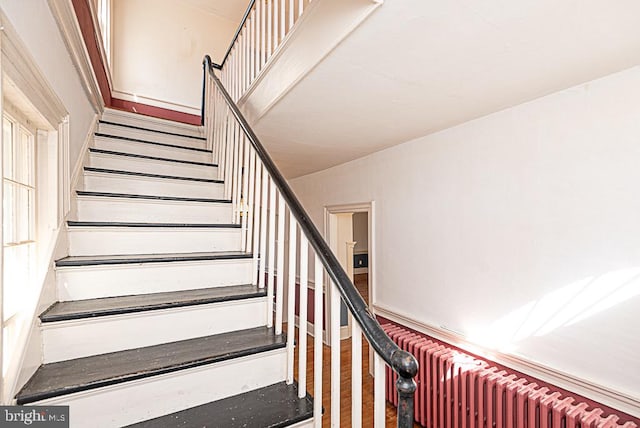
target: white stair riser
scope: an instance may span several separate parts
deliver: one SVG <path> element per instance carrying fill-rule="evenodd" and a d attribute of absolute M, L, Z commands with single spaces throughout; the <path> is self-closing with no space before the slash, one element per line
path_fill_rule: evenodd
<path fill-rule="evenodd" d="M 209 163 L 213 162 L 211 153 L 182 149 L 132 141 L 106 137 L 96 136 L 94 139 L 94 147 L 99 149 L 122 152 L 173 159 Z"/>
<path fill-rule="evenodd" d="M 204 135 L 202 126 L 198 126 L 141 115 L 136 113 L 132 113 L 120 110 L 105 109 L 102 118 L 104 121 L 131 125 L 156 130 L 189 135 L 200 136 Z"/>
<path fill-rule="evenodd" d="M 32 405 L 70 405 L 72 410 L 70 425 L 73 428 L 97 428 L 118 427 L 157 417 L 267 386 L 284 380 L 286 373 L 286 351 L 280 349 L 209 365 L 142 379 L 125 383 L 40 401 Z"/>
<path fill-rule="evenodd" d="M 203 182 L 184 180 L 177 180 L 105 173 L 85 172 L 84 179 L 84 190 L 104 192 L 112 192 L 134 194 L 201 198 L 222 199 L 224 191 L 224 184 L 218 183 Z"/>
<path fill-rule="evenodd" d="M 58 296 L 58 301 L 65 301 L 118 296 L 196 289 L 223 286 L 248 284 L 252 282 L 253 259 L 239 259 L 237 260 L 220 260 L 189 262 L 177 262 L 134 264 L 107 265 L 76 267 L 60 267 L 56 269 Z"/>
<path fill-rule="evenodd" d="M 98 132 L 106 134 L 157 142 L 205 149 L 207 144 L 206 141 L 177 135 L 173 135 L 121 126 L 100 123 L 98 127 Z"/>
<path fill-rule="evenodd" d="M 131 157 L 96 153 L 90 153 L 89 162 L 90 167 L 125 170 L 145 173 L 160 174 L 167 174 L 169 171 L 172 175 L 196 178 L 218 179 L 218 167 L 212 167 L 174 162 L 161 161 Z"/>
<path fill-rule="evenodd" d="M 234 228 L 157 228 L 119 227 L 109 228 L 104 227 L 94 228 L 74 227 L 69 230 L 69 254 L 75 256 L 109 254 L 140 254 L 163 253 L 198 252 L 227 251 L 241 251 L 241 230 Z"/>
<path fill-rule="evenodd" d="M 243 300 L 127 314 L 49 323 L 42 323 L 42 331 L 45 363 L 53 362 L 118 351 L 229 332 L 236 330 L 264 326 L 266 322 L 267 308 L 266 297 Z"/>
<path fill-rule="evenodd" d="M 232 223 L 232 208 L 230 203 L 209 203 L 174 201 L 100 197 L 78 197 L 77 202 L 77 219 L 83 221 L 126 222 L 209 223 Z"/>

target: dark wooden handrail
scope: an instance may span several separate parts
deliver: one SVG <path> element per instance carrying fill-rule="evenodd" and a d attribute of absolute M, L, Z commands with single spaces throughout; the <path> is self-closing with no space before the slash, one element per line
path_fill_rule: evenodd
<path fill-rule="evenodd" d="M 414 407 L 413 398 L 416 387 L 414 378 L 418 370 L 418 364 L 413 355 L 399 348 L 384 331 L 357 290 L 349 277 L 297 198 L 287 182 L 254 132 L 214 72 L 214 67 L 210 57 L 206 55 L 203 61 L 203 68 L 209 73 L 233 114 L 289 207 L 291 213 L 308 239 L 309 243 L 315 250 L 328 274 L 336 285 L 346 305 L 360 326 L 366 338 L 370 344 L 381 357 L 399 376 L 396 386 L 399 394 L 398 419 L 398 427 L 413 427 Z"/>

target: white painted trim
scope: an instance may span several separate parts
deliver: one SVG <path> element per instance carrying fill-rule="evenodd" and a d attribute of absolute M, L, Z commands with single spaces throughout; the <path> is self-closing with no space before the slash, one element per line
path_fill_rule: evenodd
<path fill-rule="evenodd" d="M 630 414 L 636 417 L 640 417 L 640 397 L 634 397 L 609 388 L 591 381 L 577 377 L 542 364 L 516 355 L 485 349 L 469 342 L 463 335 L 443 328 L 413 320 L 410 316 L 385 306 L 377 304 L 373 306 L 374 314 L 378 315 L 417 331 L 460 348 L 469 352 L 549 383 L 568 390 L 603 404 Z"/>
<path fill-rule="evenodd" d="M 53 129 L 57 129 L 59 124 L 68 114 L 64 105 L 55 92 L 50 89 L 46 82 L 49 81 L 44 77 L 36 60 L 32 57 L 8 19 L 0 9 L 0 23 L 4 36 L 2 42 L 2 73 L 7 75 L 40 113 L 49 123 Z"/>
<path fill-rule="evenodd" d="M 247 91 L 238 102 L 251 123 L 255 123 L 271 109 L 335 48 L 369 16 L 383 2 L 379 0 L 316 0 L 310 4 L 262 69 Z M 272 77 L 280 76 L 277 80 Z"/>
<path fill-rule="evenodd" d="M 95 114 L 90 126 L 85 137 L 84 143 L 80 150 L 80 154 L 77 159 L 70 178 L 71 189 L 80 189 L 82 183 L 79 182 L 80 178 L 83 174 L 83 169 L 84 165 L 88 165 L 89 149 L 93 141 L 93 137 L 98 125 L 99 115 Z"/>
<path fill-rule="evenodd" d="M 92 66 L 90 62 L 88 54 L 71 0 L 48 0 L 49 7 L 55 19 L 74 66 L 79 74 L 82 85 L 95 112 L 99 114 L 104 110 L 105 106 L 97 80 Z"/>
<path fill-rule="evenodd" d="M 100 26 L 98 20 L 98 15 L 95 9 L 94 1 L 88 1 L 93 27 L 96 32 L 95 34 L 99 51 L 104 68 L 108 83 L 109 88 L 113 88 L 112 76 L 111 74 L 110 65 L 111 61 L 107 57 L 105 50 L 104 43 L 100 30 Z M 112 9 L 112 5 L 109 3 L 109 9 Z M 112 33 L 112 29 L 109 29 L 109 32 Z"/>
<path fill-rule="evenodd" d="M 112 96 L 115 98 L 162 108 L 199 116 L 202 113 L 200 108 L 164 100 L 162 100 L 142 95 L 136 94 L 116 89 L 112 89 Z"/>

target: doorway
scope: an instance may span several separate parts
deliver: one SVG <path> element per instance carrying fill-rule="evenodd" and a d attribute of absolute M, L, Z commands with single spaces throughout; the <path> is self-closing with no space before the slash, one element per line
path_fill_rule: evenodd
<path fill-rule="evenodd" d="M 375 273 L 373 268 L 374 256 L 374 202 L 325 206 L 325 238 L 366 303 L 371 307 L 373 305 Z M 343 303 L 341 310 L 341 329 L 340 338 L 345 339 L 351 337 L 351 317 L 347 316 L 346 308 Z M 330 317 L 329 312 L 325 316 Z"/>

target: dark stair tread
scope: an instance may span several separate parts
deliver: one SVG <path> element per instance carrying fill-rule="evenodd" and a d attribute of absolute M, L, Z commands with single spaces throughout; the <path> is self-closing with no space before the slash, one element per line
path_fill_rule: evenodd
<path fill-rule="evenodd" d="M 222 180 L 210 179 L 190 177 L 167 175 L 148 173 L 121 170 L 102 168 L 88 167 L 84 167 L 85 172 L 89 172 L 104 173 L 120 175 L 133 176 L 155 178 L 175 180 L 188 181 L 202 182 L 207 183 L 214 183 L 221 184 L 225 182 Z"/>
<path fill-rule="evenodd" d="M 112 255 L 78 256 L 69 256 L 56 260 L 56 266 L 60 267 L 67 266 L 83 266 L 113 264 L 129 264 L 152 263 L 170 262 L 193 261 L 219 260 L 230 259 L 247 259 L 253 257 L 251 253 L 247 253 L 240 251 L 220 251 L 218 252 L 171 253 L 155 254 Z"/>
<path fill-rule="evenodd" d="M 109 121 L 99 120 L 99 123 L 116 126 L 145 131 L 174 136 L 195 139 L 203 141 L 206 141 L 206 137 L 195 136 L 191 135 L 171 132 L 154 129 L 138 126 L 125 124 L 114 122 Z"/>
<path fill-rule="evenodd" d="M 199 148 L 159 142 L 152 141 L 129 137 L 107 134 L 99 132 L 95 132 L 94 135 L 98 137 L 102 137 L 116 139 L 126 141 L 139 143 L 159 146 L 177 149 L 185 150 L 194 151 L 202 153 L 211 153 L 212 151 L 208 149 Z"/>
<path fill-rule="evenodd" d="M 70 221 L 66 221 L 69 227 L 119 227 L 142 228 L 220 228 L 230 228 L 237 229 L 241 228 L 241 224 L 203 223 L 151 223 L 129 222 L 103 222 L 81 221 Z"/>
<path fill-rule="evenodd" d="M 183 160 L 173 159 L 153 156 L 145 155 L 123 152 L 101 149 L 91 148 L 88 150 L 92 153 L 96 153 L 114 155 L 119 156 L 136 158 L 154 160 L 169 162 L 180 163 L 200 166 L 211 167 L 217 167 L 217 164 Z"/>
<path fill-rule="evenodd" d="M 191 290 L 166 292 L 136 295 L 100 298 L 56 303 L 39 316 L 42 322 L 53 322 L 131 313 L 154 310 L 198 305 L 241 300 L 266 296 L 266 291 L 254 285 L 238 285 Z"/>
<path fill-rule="evenodd" d="M 250 329 L 122 351 L 69 360 L 41 365 L 32 377 L 16 396 L 17 404 L 24 404 L 77 392 L 84 391 L 190 368 L 196 367 L 285 347 L 286 343 L 284 335 L 275 336 L 273 328 L 259 327 Z"/>
<path fill-rule="evenodd" d="M 288 385 L 283 382 L 174 413 L 128 426 L 131 428 L 222 428 L 282 428 L 313 418 L 313 398 L 307 394 L 305 398 L 298 398 L 298 389 L 296 384 Z"/>
<path fill-rule="evenodd" d="M 106 192 L 100 192 L 77 190 L 76 192 L 78 196 L 89 196 L 113 198 L 137 199 L 154 200 L 178 201 L 187 202 L 219 203 L 231 203 L 231 200 L 222 199 L 202 198 L 177 197 L 169 196 L 144 195 Z"/>

